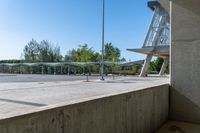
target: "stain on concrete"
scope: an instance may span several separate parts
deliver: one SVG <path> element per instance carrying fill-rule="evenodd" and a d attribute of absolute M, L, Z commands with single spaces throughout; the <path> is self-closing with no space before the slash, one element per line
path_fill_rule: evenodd
<path fill-rule="evenodd" d="M 177 131 L 181 133 L 188 133 L 184 131 L 184 130 L 177 126 L 173 125 L 168 128 L 171 132 L 177 132 Z"/>

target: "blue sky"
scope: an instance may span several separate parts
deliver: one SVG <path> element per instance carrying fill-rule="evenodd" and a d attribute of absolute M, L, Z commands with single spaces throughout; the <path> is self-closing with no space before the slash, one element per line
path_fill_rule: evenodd
<path fill-rule="evenodd" d="M 60 46 L 62 55 L 67 54 L 67 51 L 73 48 L 77 48 L 79 44 L 84 44 L 86 43 L 96 51 L 100 51 L 101 47 L 101 38 L 102 0 L 0 0 L 0 59 L 20 59 L 21 54 L 25 45 L 33 38 L 39 41 L 44 40 L 48 40 Z M 133 53 L 125 50 L 128 48 L 138 48 L 142 46 L 152 15 L 151 10 L 147 8 L 147 0 L 106 0 L 105 32 L 105 42 L 111 42 L 122 51 L 122 57 L 133 60 L 144 59 L 143 55 Z"/>

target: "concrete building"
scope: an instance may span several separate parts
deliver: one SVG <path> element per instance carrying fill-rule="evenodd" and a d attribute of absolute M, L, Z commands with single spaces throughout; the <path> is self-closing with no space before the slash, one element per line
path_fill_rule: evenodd
<path fill-rule="evenodd" d="M 200 7 L 200 0 L 160 0 L 159 4 L 170 16 L 171 33 L 170 46 L 170 58 L 171 70 L 170 83 L 165 79 L 152 77 L 142 78 L 139 77 L 127 79 L 120 79 L 116 81 L 111 81 L 75 82 L 40 83 L 28 83 L 0 84 L 0 95 L 5 97 L 16 98 L 15 100 L 3 98 L 0 98 L 0 104 L 4 113 L 0 115 L 0 133 L 154 133 L 200 133 L 200 72 L 199 68 L 200 64 Z M 3 102 L 10 102 L 16 105 L 18 102 L 17 108 L 7 111 L 5 107 L 12 104 L 6 104 Z M 27 110 L 16 110 L 22 106 Z M 61 102 L 56 104 L 54 99 Z M 30 94 L 36 94 L 32 98 Z M 36 97 L 41 95 L 44 97 Z M 12 108 L 14 106 L 8 106 Z"/>
<path fill-rule="evenodd" d="M 200 61 L 200 51 L 199 53 L 200 47 L 200 1 L 198 0 L 172 0 L 171 3 L 171 56 L 172 54 L 171 61 L 171 86 L 173 87 L 171 103 L 171 118 L 173 119 L 187 121 L 196 123 L 200 123 L 200 81 L 200 73 L 199 69 Z"/>
<path fill-rule="evenodd" d="M 157 1 L 150 1 L 149 3 L 148 1 L 148 6 L 154 13 L 148 32 L 143 45 L 142 48 L 134 49 L 126 49 L 129 51 L 135 52 L 147 55 L 142 69 L 140 75 L 142 77 L 147 76 L 150 63 L 153 56 L 162 57 L 164 60 L 164 62 L 161 69 L 159 74 L 162 75 L 163 75 L 169 63 L 169 38 L 170 32 L 169 27 L 170 29 L 169 21 L 170 21 L 169 17 L 169 13 L 167 12 L 165 8 L 163 8 L 161 4 Z"/>

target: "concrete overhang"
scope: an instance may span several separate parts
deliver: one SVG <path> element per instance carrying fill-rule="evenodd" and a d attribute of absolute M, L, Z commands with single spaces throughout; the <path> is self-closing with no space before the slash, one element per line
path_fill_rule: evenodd
<path fill-rule="evenodd" d="M 137 61 L 128 62 L 122 63 L 118 66 L 124 67 L 122 66 L 129 66 L 136 65 L 140 65 L 144 64 L 144 60 L 139 60 Z"/>
<path fill-rule="evenodd" d="M 161 56 L 162 57 L 169 56 L 169 46 L 158 46 L 156 47 L 148 47 L 133 49 L 127 49 L 128 51 L 137 52 L 135 53 L 145 54 L 146 55 L 151 54 L 155 56 Z"/>
<path fill-rule="evenodd" d="M 155 0 L 157 1 L 149 1 L 148 3 L 148 7 L 152 10 L 154 11 L 158 5 L 159 6 L 163 7 L 169 14 L 170 10 L 170 1 L 168 0 L 157 0 L 159 1 Z"/>
<path fill-rule="evenodd" d="M 137 48 L 135 49 L 126 49 L 129 51 L 143 54 L 151 54 L 153 50 L 153 48 Z"/>
<path fill-rule="evenodd" d="M 147 3 L 149 8 L 154 11 L 160 4 L 158 1 L 150 1 Z"/>

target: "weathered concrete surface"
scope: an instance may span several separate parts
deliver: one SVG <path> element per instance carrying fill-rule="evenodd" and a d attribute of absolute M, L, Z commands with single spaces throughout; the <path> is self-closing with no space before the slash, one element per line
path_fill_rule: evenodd
<path fill-rule="evenodd" d="M 170 0 L 159 0 L 159 2 L 164 9 L 169 13 L 170 13 Z"/>
<path fill-rule="evenodd" d="M 162 77 L 164 78 L 154 77 L 143 78 L 135 77 L 116 77 L 116 80 L 107 80 L 104 82 L 97 80 L 90 80 L 90 82 L 80 81 L 72 81 L 40 82 L 36 82 L 30 83 L 32 82 L 4 83 L 0 83 L 0 107 L 1 105 L 0 114 L 0 118 L 7 116 L 7 114 L 11 114 L 20 111 L 32 109 L 68 101 L 72 101 L 87 98 L 93 99 L 94 98 L 100 98 L 109 95 L 121 94 L 119 93 L 134 91 L 154 86 L 168 83 L 168 78 Z"/>
<path fill-rule="evenodd" d="M 159 78 L 155 77 L 145 78 L 132 77 L 130 78 L 122 78 L 114 81 L 112 80 L 108 80 L 104 82 L 99 81 L 85 82 L 80 81 L 68 82 L 61 82 L 57 83 L 49 82 L 41 84 L 35 83 L 1 83 L 1 97 L 1 109 L 8 109 L 0 112 L 0 133 L 76 133 L 134 133 L 132 132 L 143 133 L 153 131 L 162 125 L 169 117 L 169 102 L 168 104 L 169 91 L 168 80 L 165 78 Z"/>
<path fill-rule="evenodd" d="M 156 133 L 199 133 L 200 131 L 200 125 L 198 124 L 188 123 L 177 121 L 170 121 L 166 123 L 162 128 L 155 132 Z"/>
<path fill-rule="evenodd" d="M 75 103 L 71 105 L 59 106 L 42 110 L 35 113 L 25 115 L 3 120 L 0 120 L 0 133 L 46 133 L 44 132 L 52 133 L 114 133 L 143 133 L 152 132 L 159 127 L 168 120 L 168 85 L 158 87 L 150 88 L 145 90 L 129 93 L 108 97 L 94 100 L 90 101 L 84 101 L 79 103 Z"/>
<path fill-rule="evenodd" d="M 172 0 L 171 13 L 171 83 L 172 87 L 171 100 L 171 119 L 187 121 L 200 123 L 200 79 L 200 73 L 199 69 L 200 63 L 200 25 L 200 7 L 199 9 L 200 1 L 198 0 Z"/>

